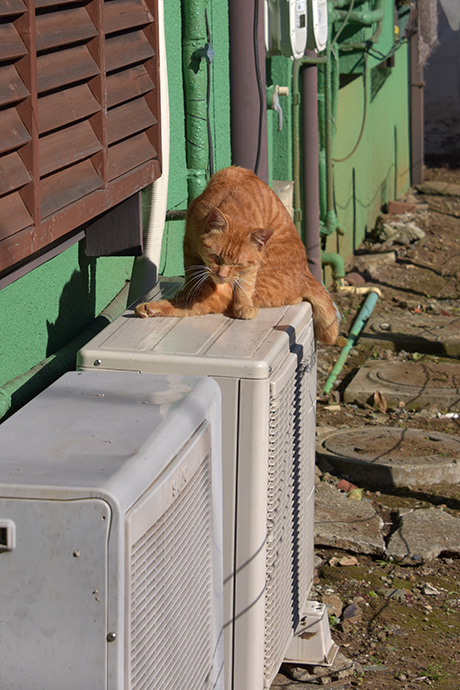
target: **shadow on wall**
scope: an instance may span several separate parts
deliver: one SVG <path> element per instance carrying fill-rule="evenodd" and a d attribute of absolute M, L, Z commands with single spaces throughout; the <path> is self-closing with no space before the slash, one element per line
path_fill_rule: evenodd
<path fill-rule="evenodd" d="M 451 26 L 444 12 L 440 9 L 439 14 L 438 37 L 439 45 L 431 55 L 424 71 L 425 84 L 424 95 L 425 141 L 425 153 L 428 160 L 432 159 L 435 165 L 438 158 L 456 159 L 457 165 L 460 158 L 460 31 L 457 24 L 451 20 Z M 457 8 L 457 20 L 460 12 Z"/>
<path fill-rule="evenodd" d="M 96 296 L 96 259 L 87 257 L 85 253 L 84 242 L 79 242 L 78 258 L 79 270 L 75 270 L 70 279 L 63 288 L 59 303 L 59 315 L 54 323 L 47 321 L 48 338 L 46 356 L 52 355 L 82 330 L 95 318 Z"/>

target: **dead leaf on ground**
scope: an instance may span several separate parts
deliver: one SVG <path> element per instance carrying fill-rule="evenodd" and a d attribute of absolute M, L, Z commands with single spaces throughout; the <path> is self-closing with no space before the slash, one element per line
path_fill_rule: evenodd
<path fill-rule="evenodd" d="M 385 398 L 381 392 L 377 391 L 374 394 L 373 398 L 374 402 L 374 407 L 378 408 L 382 413 L 386 413 L 387 409 L 387 403 Z"/>

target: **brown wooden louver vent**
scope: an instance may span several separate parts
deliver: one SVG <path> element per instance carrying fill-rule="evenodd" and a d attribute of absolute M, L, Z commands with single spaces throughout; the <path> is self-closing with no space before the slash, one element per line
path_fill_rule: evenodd
<path fill-rule="evenodd" d="M 0 275 L 51 245 L 70 232 L 143 188 L 160 175 L 159 91 L 157 21 L 157 0 L 0 0 Z"/>

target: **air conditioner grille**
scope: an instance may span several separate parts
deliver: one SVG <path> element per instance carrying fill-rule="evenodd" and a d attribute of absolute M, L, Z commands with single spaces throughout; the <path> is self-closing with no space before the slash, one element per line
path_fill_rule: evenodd
<path fill-rule="evenodd" d="M 300 613 L 299 593 L 308 583 L 298 581 L 312 556 L 308 552 L 307 525 L 303 519 L 306 508 L 303 504 L 309 494 L 309 485 L 313 481 L 312 474 L 307 465 L 312 461 L 308 448 L 312 441 L 306 429 L 307 417 L 315 414 L 308 401 L 309 377 L 304 375 L 312 368 L 312 353 L 308 353 L 293 372 L 281 391 L 270 399 L 267 523 L 267 544 L 265 613 L 264 676 L 265 687 L 269 687 L 283 659 L 287 645 L 299 621 Z"/>
<path fill-rule="evenodd" d="M 210 457 L 206 457 L 193 477 L 162 517 L 131 547 L 131 634 L 130 657 L 131 690 L 146 690 L 154 687 L 169 688 L 177 687 L 177 673 L 186 668 L 188 688 L 211 688 L 211 672 L 213 652 L 213 632 L 210 612 L 213 596 L 211 470 Z M 204 658 L 210 660 L 207 670 L 203 665 Z M 203 601 L 209 601 L 209 608 L 203 605 Z"/>
<path fill-rule="evenodd" d="M 298 400 L 299 405 L 296 411 L 296 419 L 300 421 L 297 425 L 297 434 L 295 438 L 296 447 L 294 457 L 297 465 L 294 504 L 298 513 L 294 521 L 294 539 L 297 552 L 297 576 L 294 581 L 298 583 L 298 588 L 296 594 L 297 602 L 296 606 L 298 614 L 295 621 L 295 628 L 303 614 L 305 605 L 312 585 L 313 575 L 313 552 L 312 495 L 314 486 L 315 442 L 316 410 L 316 403 L 312 403 L 307 385 L 302 385 L 301 380 L 306 382 L 311 379 L 314 374 L 311 369 L 316 364 L 307 358 L 301 364 L 297 372 L 298 386 L 300 393 Z"/>

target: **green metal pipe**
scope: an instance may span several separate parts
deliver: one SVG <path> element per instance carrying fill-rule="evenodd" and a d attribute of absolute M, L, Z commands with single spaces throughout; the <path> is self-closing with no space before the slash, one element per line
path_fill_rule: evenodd
<path fill-rule="evenodd" d="M 347 342 L 342 349 L 336 362 L 323 388 L 323 394 L 329 394 L 336 379 L 343 367 L 350 351 L 358 339 L 377 302 L 379 295 L 376 291 L 369 292 L 359 313 L 353 324 L 348 337 Z"/>
<path fill-rule="evenodd" d="M 122 313 L 126 309 L 129 287 L 128 282 L 121 291 L 90 325 L 62 348 L 52 355 L 43 360 L 28 371 L 14 378 L 0 388 L 0 420 L 15 411 L 41 392 L 63 374 L 68 371 L 75 369 L 76 356 L 79 350 L 92 338 Z"/>
<path fill-rule="evenodd" d="M 187 176 L 188 196 L 189 201 L 197 197 L 203 190 L 207 183 L 207 171 L 209 154 L 208 145 L 206 101 L 207 89 L 207 79 L 206 60 L 211 60 L 211 56 L 206 56 L 207 35 L 206 31 L 205 10 L 209 0 L 187 0 L 182 3 L 184 24 L 182 46 L 182 53 L 185 99 L 186 137 Z"/>
<path fill-rule="evenodd" d="M 332 0 L 331 4 L 334 9 L 343 8 L 347 8 L 353 3 L 354 7 L 358 5 L 363 4 L 369 0 Z"/>
<path fill-rule="evenodd" d="M 343 278 L 345 275 L 345 263 L 343 258 L 338 253 L 328 252 L 322 252 L 321 257 L 321 261 L 322 265 L 327 265 L 331 266 L 333 274 L 335 280 Z"/>
<path fill-rule="evenodd" d="M 378 9 L 367 11 L 356 10 L 352 12 L 348 12 L 345 10 L 336 9 L 331 11 L 331 20 L 334 21 L 346 19 L 348 23 L 360 26 L 372 26 L 372 24 L 381 22 L 384 17 L 384 13 L 383 9 Z"/>

